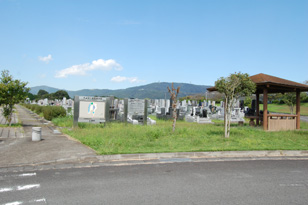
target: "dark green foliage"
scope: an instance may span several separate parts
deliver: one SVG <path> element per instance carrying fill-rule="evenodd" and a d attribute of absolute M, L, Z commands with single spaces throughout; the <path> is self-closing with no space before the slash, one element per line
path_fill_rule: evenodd
<path fill-rule="evenodd" d="M 23 106 L 31 110 L 39 115 L 40 115 L 42 112 L 45 119 L 50 121 L 54 118 L 61 117 L 65 117 L 66 115 L 66 111 L 63 107 L 59 106 L 42 106 L 34 104 L 23 104 Z"/>
<path fill-rule="evenodd" d="M 40 113 L 43 111 L 43 107 L 38 105 L 36 107 L 35 105 L 35 110 L 34 111 L 39 114 Z"/>
<path fill-rule="evenodd" d="M 49 93 L 46 91 L 41 89 L 41 90 L 38 91 L 37 96 L 40 98 L 44 96 L 44 95 L 48 95 Z"/>
<path fill-rule="evenodd" d="M 250 96 L 246 96 L 244 102 L 244 106 L 248 106 L 250 109 L 251 107 L 252 100 Z"/>
<path fill-rule="evenodd" d="M 64 96 L 67 100 L 68 99 L 70 98 L 67 92 L 68 91 L 62 90 L 60 90 L 52 94 L 52 99 L 63 99 Z"/>
<path fill-rule="evenodd" d="M 37 97 L 37 95 L 35 95 L 29 92 L 28 94 L 27 92 L 27 96 L 31 101 L 36 99 Z"/>
<path fill-rule="evenodd" d="M 43 114 L 45 119 L 50 121 L 54 118 L 59 117 L 64 117 L 66 116 L 66 112 L 64 108 L 59 106 L 45 106 L 43 110 Z"/>

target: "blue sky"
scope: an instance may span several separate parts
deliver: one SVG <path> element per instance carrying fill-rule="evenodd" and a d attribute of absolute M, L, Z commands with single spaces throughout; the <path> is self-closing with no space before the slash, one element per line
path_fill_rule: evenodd
<path fill-rule="evenodd" d="M 308 78 L 308 0 L 301 0 L 157 0 L 112 0 L 108 1 L 52 0 L 0 0 L 0 70 L 8 69 L 15 78 L 28 82 L 30 87 L 44 85 L 68 90 L 91 89 L 115 89 L 131 87 L 156 82 L 181 82 L 202 85 L 212 85 L 220 77 L 225 77 L 234 72 L 242 72 L 251 75 L 263 73 L 302 83 Z"/>

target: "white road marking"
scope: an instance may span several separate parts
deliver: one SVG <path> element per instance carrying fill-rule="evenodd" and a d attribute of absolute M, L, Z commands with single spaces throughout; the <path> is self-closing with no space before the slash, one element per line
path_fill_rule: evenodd
<path fill-rule="evenodd" d="M 44 198 L 40 198 L 42 199 L 37 199 L 31 200 L 26 204 L 31 203 L 36 203 L 43 202 L 47 203 L 46 199 Z M 19 205 L 25 203 L 21 201 L 14 201 L 16 202 L 10 202 L 2 205 Z"/>
<path fill-rule="evenodd" d="M 45 198 L 40 199 L 34 200 L 36 202 L 45 202 L 46 203 L 47 202 Z"/>
<path fill-rule="evenodd" d="M 17 202 L 12 202 L 4 204 L 5 205 L 18 205 L 23 204 L 23 202 L 15 201 Z"/>
<path fill-rule="evenodd" d="M 20 174 L 16 175 L 18 174 L 8 175 L 0 176 L 0 180 L 4 180 L 11 177 L 16 178 L 29 177 L 36 176 L 36 175 L 35 171 L 34 173 L 24 173 Z"/>
<path fill-rule="evenodd" d="M 27 190 L 35 188 L 39 188 L 40 186 L 40 184 L 34 184 L 30 185 L 18 186 L 16 190 L 20 191 L 21 190 Z"/>
<path fill-rule="evenodd" d="M 17 176 L 21 177 L 32 176 L 36 176 L 36 173 L 24 173 Z"/>
<path fill-rule="evenodd" d="M 1 188 L 0 191 L 0 193 L 4 192 L 13 191 L 13 188 Z"/>
<path fill-rule="evenodd" d="M 32 184 L 30 185 L 26 185 L 14 187 L 0 188 L 0 193 L 12 191 L 20 191 L 27 190 L 35 188 L 39 188 L 40 186 L 40 184 Z"/>

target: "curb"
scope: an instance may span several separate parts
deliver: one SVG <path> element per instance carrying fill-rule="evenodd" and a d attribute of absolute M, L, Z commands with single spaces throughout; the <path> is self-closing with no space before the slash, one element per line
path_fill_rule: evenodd
<path fill-rule="evenodd" d="M 160 164 L 174 163 L 193 162 L 208 162 L 231 161 L 244 161 L 267 160 L 308 160 L 308 150 L 295 151 L 293 150 L 277 150 L 275 151 L 236 151 L 214 152 L 192 152 L 170 153 L 160 153 L 138 154 L 129 154 L 107 155 L 99 156 L 95 155 L 72 158 L 58 159 L 59 160 L 40 162 L 34 162 L 31 164 L 15 164 L 4 166 L 0 166 L 0 173 L 12 171 L 12 172 L 31 171 L 40 170 L 59 169 L 80 168 L 110 166 L 128 166 L 137 165 Z"/>

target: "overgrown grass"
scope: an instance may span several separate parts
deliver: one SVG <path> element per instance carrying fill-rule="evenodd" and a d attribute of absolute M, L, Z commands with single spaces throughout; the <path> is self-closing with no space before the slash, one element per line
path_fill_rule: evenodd
<path fill-rule="evenodd" d="M 22 126 L 22 124 L 18 122 L 19 123 L 15 123 L 13 124 L 12 122 L 11 127 L 23 127 Z M 0 127 L 10 127 L 8 124 L 0 124 Z"/>
<path fill-rule="evenodd" d="M 182 121 L 177 121 L 176 129 L 174 133 L 172 131 L 172 121 L 167 121 L 157 120 L 157 125 L 153 126 L 146 126 L 117 123 L 108 123 L 105 127 L 101 124 L 97 125 L 92 124 L 80 123 L 78 128 L 71 129 L 73 118 L 66 117 L 53 120 L 56 125 L 63 127 L 63 132 L 77 139 L 86 145 L 96 150 L 98 154 L 113 154 L 136 153 L 180 152 L 211 151 L 249 150 L 308 150 L 308 123 L 301 122 L 301 131 L 266 132 L 260 127 L 250 127 L 246 122 L 243 127 L 236 124 L 232 124 L 230 139 L 223 138 L 224 132 L 223 122 L 212 124 L 204 124 L 190 123 Z"/>
<path fill-rule="evenodd" d="M 288 106 L 285 104 L 268 104 L 268 108 L 269 112 L 280 113 L 286 113 L 290 114 L 290 111 L 289 106 Z M 308 116 L 308 103 L 301 103 L 300 110 L 301 115 L 303 115 Z M 260 110 L 263 110 L 263 104 L 260 104 Z M 294 106 L 294 110 L 293 112 L 295 115 L 296 110 L 296 106 Z"/>

